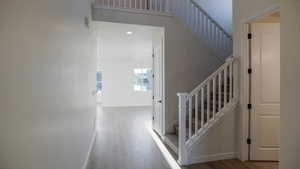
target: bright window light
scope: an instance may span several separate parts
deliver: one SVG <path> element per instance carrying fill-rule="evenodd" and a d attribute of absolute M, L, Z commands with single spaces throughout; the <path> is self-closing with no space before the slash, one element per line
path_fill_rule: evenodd
<path fill-rule="evenodd" d="M 100 71 L 96 72 L 96 86 L 97 92 L 101 92 L 102 90 L 103 83 L 102 80 L 102 73 L 103 72 Z"/>
<path fill-rule="evenodd" d="M 130 31 L 129 31 L 125 33 L 128 35 L 132 35 L 134 33 Z"/>
<path fill-rule="evenodd" d="M 134 84 L 134 91 L 140 91 L 144 92 L 151 91 L 152 89 L 153 80 L 152 73 L 152 69 L 148 68 L 137 68 L 133 70 L 135 79 Z"/>

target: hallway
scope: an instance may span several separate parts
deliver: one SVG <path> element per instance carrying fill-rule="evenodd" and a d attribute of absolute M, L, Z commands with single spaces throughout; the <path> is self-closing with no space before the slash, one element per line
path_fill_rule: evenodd
<path fill-rule="evenodd" d="M 168 163 L 165 161 L 163 156 L 150 135 L 145 126 L 145 123 L 150 122 L 152 116 L 151 109 L 125 109 L 113 109 L 100 112 L 99 129 L 93 153 L 92 153 L 90 169 L 169 169 Z"/>

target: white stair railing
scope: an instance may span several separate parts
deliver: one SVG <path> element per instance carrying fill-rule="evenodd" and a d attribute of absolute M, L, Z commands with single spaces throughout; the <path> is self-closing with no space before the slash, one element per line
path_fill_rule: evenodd
<path fill-rule="evenodd" d="M 169 13 L 172 11 L 172 7 L 173 7 L 171 3 L 174 0 L 95 0 L 95 2 L 96 6 L 108 8 L 128 9 L 140 10 L 147 11 L 158 12 L 165 13 Z"/>
<path fill-rule="evenodd" d="M 174 6 L 174 14 L 182 20 L 197 36 L 206 41 L 206 42 L 215 52 L 219 57 L 225 58 L 232 54 L 232 48 L 233 44 L 231 35 L 228 34 L 204 9 L 197 3 L 193 0 L 174 0 L 175 5 Z"/>
<path fill-rule="evenodd" d="M 207 132 L 209 128 L 223 116 L 225 111 L 236 103 L 237 91 L 236 86 L 236 79 L 234 71 L 234 67 L 235 59 L 231 58 L 226 60 L 226 63 L 224 64 L 216 71 L 190 93 L 178 93 L 179 101 L 179 148 L 178 146 L 179 163 L 183 165 L 187 164 L 188 156 L 187 158 L 188 150 L 194 142 L 198 140 L 201 136 Z"/>
<path fill-rule="evenodd" d="M 95 6 L 98 7 L 109 8 L 128 9 L 153 12 L 166 13 L 170 13 L 174 15 L 178 18 L 185 24 L 200 38 L 204 40 L 211 49 L 215 52 L 217 56 L 223 59 L 232 54 L 233 46 L 232 38 L 210 15 L 199 5 L 193 0 L 95 0 Z"/>

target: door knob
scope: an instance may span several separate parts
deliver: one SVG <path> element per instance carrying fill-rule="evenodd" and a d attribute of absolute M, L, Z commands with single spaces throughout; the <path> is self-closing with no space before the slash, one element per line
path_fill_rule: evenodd
<path fill-rule="evenodd" d="M 158 100 L 158 103 L 162 103 L 162 100 Z"/>

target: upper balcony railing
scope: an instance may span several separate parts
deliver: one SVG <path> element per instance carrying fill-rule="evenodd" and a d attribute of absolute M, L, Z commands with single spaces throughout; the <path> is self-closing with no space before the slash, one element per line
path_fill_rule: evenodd
<path fill-rule="evenodd" d="M 162 13 L 166 12 L 169 13 L 173 10 L 171 8 L 172 6 L 171 1 L 174 1 L 172 0 L 96 0 L 95 2 L 97 6 L 109 8 L 129 9 L 142 10 L 157 12 L 162 12 Z"/>

